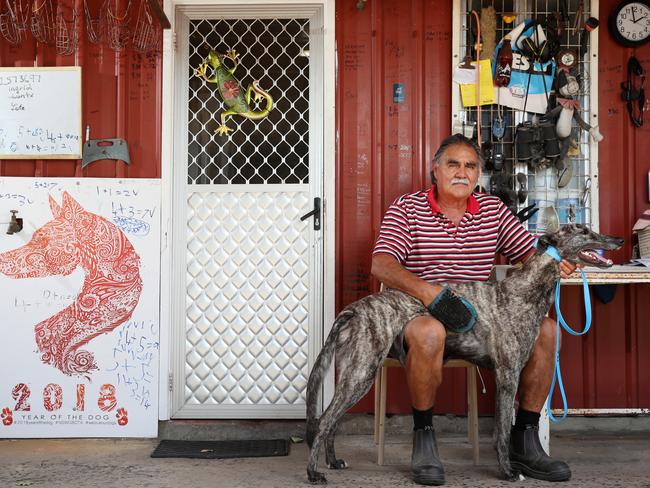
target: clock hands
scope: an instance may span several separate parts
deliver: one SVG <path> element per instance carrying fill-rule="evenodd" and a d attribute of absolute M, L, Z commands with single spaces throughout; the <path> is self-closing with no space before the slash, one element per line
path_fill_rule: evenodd
<path fill-rule="evenodd" d="M 643 16 L 645 17 L 640 17 L 639 19 L 633 20 L 633 23 L 636 23 L 641 20 L 648 18 L 648 16 Z"/>

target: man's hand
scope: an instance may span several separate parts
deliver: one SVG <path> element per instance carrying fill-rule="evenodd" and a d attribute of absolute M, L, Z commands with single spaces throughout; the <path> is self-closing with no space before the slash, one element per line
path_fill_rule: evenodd
<path fill-rule="evenodd" d="M 580 263 L 578 264 L 572 263 L 566 260 L 562 260 L 560 263 L 560 270 L 561 278 L 564 279 L 568 278 L 572 274 L 574 273 L 576 269 L 584 267 L 584 265 Z"/>

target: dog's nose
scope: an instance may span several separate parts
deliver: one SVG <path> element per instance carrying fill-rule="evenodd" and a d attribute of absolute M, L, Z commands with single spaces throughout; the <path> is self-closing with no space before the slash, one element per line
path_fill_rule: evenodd
<path fill-rule="evenodd" d="M 622 246 L 624 244 L 625 240 L 622 238 L 617 238 L 616 241 L 619 246 Z"/>

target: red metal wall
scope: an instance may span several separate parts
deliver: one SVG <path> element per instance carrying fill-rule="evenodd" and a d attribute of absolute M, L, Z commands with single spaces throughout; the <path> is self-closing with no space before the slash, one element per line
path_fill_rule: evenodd
<path fill-rule="evenodd" d="M 377 285 L 369 276 L 371 250 L 384 209 L 396 196 L 428 185 L 429 163 L 440 141 L 450 132 L 451 1 L 393 0 L 366 2 L 364 10 L 357 10 L 357 0 L 338 0 L 336 7 L 336 28 L 338 57 L 337 124 L 339 138 L 337 149 L 337 309 L 377 289 Z M 0 161 L 1 176 L 159 177 L 161 172 L 161 60 L 129 52 L 121 54 L 87 43 L 82 31 L 80 48 L 76 56 L 56 56 L 53 49 L 26 42 L 19 48 L 11 47 L 0 37 L 0 66 L 77 65 L 83 66 L 83 126 L 91 125 L 91 138 L 125 138 L 130 146 L 131 166 L 115 161 L 98 161 L 82 171 L 78 161 Z M 650 285 L 619 285 L 615 300 L 606 306 L 593 299 L 595 317 L 591 332 L 583 339 L 565 336 L 562 355 L 564 379 L 571 408 L 629 408 L 650 406 L 650 355 L 641 354 L 650 347 Z M 618 0 L 601 1 L 599 37 L 600 47 L 599 105 L 601 129 L 607 140 L 600 145 L 600 223 L 602 231 L 630 238 L 630 228 L 641 210 L 649 207 L 646 186 L 650 149 L 650 121 L 642 129 L 632 129 L 619 95 L 628 57 L 634 53 L 646 67 L 650 67 L 650 44 L 635 51 L 615 45 L 606 30 L 606 17 Z M 436 407 L 438 412 L 465 412 L 465 385 L 463 372 L 447 369 Z M 388 408 L 390 412 L 410 412 L 410 405 L 401 370 L 391 371 Z M 578 288 L 563 291 L 563 312 L 570 323 L 582 323 L 583 315 Z M 488 377 L 488 394 L 480 396 L 482 413 L 493 411 L 493 389 Z M 405 86 L 405 103 L 392 103 L 393 82 Z M 370 396 L 357 404 L 356 411 L 372 411 Z M 629 243 L 616 257 L 619 262 L 630 256 Z M 97 11 L 102 0 L 90 0 L 91 11 Z M 79 13 L 84 4 L 76 0 Z"/>
<path fill-rule="evenodd" d="M 0 35 L 0 66 L 7 67 L 50 66 L 72 66 L 77 65 L 82 67 L 82 101 L 84 136 L 86 126 L 90 124 L 90 139 L 123 137 L 129 145 L 131 164 L 110 160 L 104 160 L 93 163 L 82 171 L 80 161 L 68 160 L 0 160 L 0 176 L 97 177 L 161 177 L 161 132 L 162 58 L 127 51 L 117 54 L 109 48 L 91 44 L 87 40 L 82 21 L 79 26 L 79 46 L 75 56 L 57 56 L 54 48 L 37 44 L 29 33 L 20 47 L 12 47 Z M 87 0 L 92 13 L 98 12 L 103 0 Z M 83 0 L 74 0 L 77 11 L 83 20 Z"/>
<path fill-rule="evenodd" d="M 336 30 L 338 57 L 337 124 L 339 139 L 337 157 L 337 309 L 377 289 L 377 284 L 369 275 L 371 250 L 384 211 L 396 196 L 430 185 L 428 174 L 433 154 L 441 140 L 450 133 L 452 1 L 394 0 L 367 2 L 363 10 L 357 9 L 357 0 L 340 0 L 336 8 Z M 630 408 L 650 406 L 650 355 L 641 354 L 650 347 L 650 285 L 619 285 L 614 301 L 604 305 L 593 298 L 594 318 L 592 329 L 585 338 L 564 337 L 562 356 L 563 376 L 570 408 Z M 629 243 L 614 256 L 618 263 L 628 259 L 631 253 L 630 230 L 639 213 L 648 206 L 647 173 L 650 169 L 650 159 L 642 156 L 650 154 L 650 121 L 641 129 L 633 130 L 620 97 L 620 82 L 624 80 L 627 60 L 633 53 L 650 69 L 650 44 L 635 51 L 615 45 L 608 32 L 606 18 L 618 0 L 608 0 L 600 4 L 599 53 L 599 109 L 601 130 L 607 139 L 600 146 L 600 227 L 603 232 L 625 237 Z M 465 373 L 447 369 L 436 403 L 436 412 L 464 413 L 465 409 Z M 396 369 L 390 371 L 388 412 L 410 413 L 410 404 L 402 370 Z M 584 324 L 581 289 L 573 287 L 562 292 L 563 313 L 569 324 Z M 480 408 L 483 413 L 493 412 L 494 399 L 491 375 L 487 372 L 488 393 L 480 396 Z M 405 84 L 405 103 L 393 104 L 393 83 Z M 372 411 L 372 398 L 369 394 L 355 407 L 354 411 Z"/>

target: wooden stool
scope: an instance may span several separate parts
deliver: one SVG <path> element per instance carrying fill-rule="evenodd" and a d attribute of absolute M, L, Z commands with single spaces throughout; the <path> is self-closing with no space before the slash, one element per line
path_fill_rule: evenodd
<path fill-rule="evenodd" d="M 385 424 L 386 410 L 387 380 L 388 367 L 398 367 L 402 365 L 397 359 L 387 358 L 384 362 L 377 375 L 375 383 L 375 407 L 374 428 L 375 442 L 378 446 L 378 452 L 377 465 L 384 465 Z M 479 446 L 477 401 L 476 368 L 473 364 L 463 360 L 449 360 L 443 367 L 464 367 L 467 371 L 467 390 L 468 412 L 468 439 L 473 449 L 473 462 L 475 466 L 479 463 Z"/>

